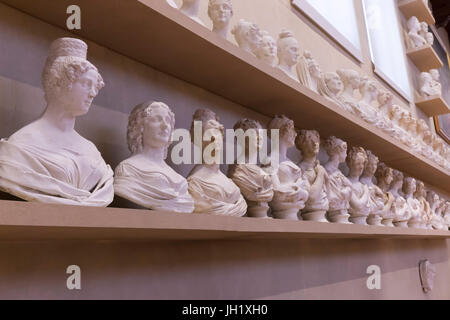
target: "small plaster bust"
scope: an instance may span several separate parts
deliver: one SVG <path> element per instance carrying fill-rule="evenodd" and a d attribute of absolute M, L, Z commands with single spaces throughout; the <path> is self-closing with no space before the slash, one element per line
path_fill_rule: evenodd
<path fill-rule="evenodd" d="M 212 20 L 213 24 L 212 31 L 217 34 L 222 38 L 226 39 L 228 34 L 230 21 L 233 15 L 233 10 L 231 0 L 209 0 L 208 7 L 208 17 Z"/>
<path fill-rule="evenodd" d="M 276 42 L 272 36 L 266 31 L 261 31 L 261 36 L 262 38 L 260 47 L 256 50 L 256 57 L 261 60 L 273 67 L 275 67 L 277 62 L 277 51 L 278 51 Z"/>
<path fill-rule="evenodd" d="M 278 49 L 278 56 L 279 62 L 278 66 L 283 72 L 296 81 L 299 81 L 296 71 L 295 67 L 297 64 L 299 59 L 300 53 L 299 45 L 292 32 L 288 30 L 283 30 L 279 35 L 277 43 Z"/>
<path fill-rule="evenodd" d="M 241 19 L 237 25 L 235 25 L 231 32 L 234 36 L 239 47 L 244 50 L 252 54 L 256 55 L 257 49 L 258 51 L 261 45 L 262 39 L 261 33 L 259 27 L 255 24 Z"/>

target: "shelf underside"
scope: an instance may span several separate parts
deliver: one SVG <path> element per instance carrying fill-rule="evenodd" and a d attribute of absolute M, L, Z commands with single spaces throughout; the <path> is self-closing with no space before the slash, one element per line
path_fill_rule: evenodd
<path fill-rule="evenodd" d="M 429 97 L 426 99 L 421 99 L 417 101 L 416 102 L 416 106 L 420 108 L 426 115 L 430 117 L 450 113 L 450 108 L 449 106 L 444 100 L 441 96 L 436 96 L 434 97 Z"/>
<path fill-rule="evenodd" d="M 329 239 L 338 238 L 349 239 L 368 238 L 450 238 L 450 232 L 443 231 L 354 225 L 266 219 L 246 218 L 193 214 L 181 214 L 144 210 L 113 208 L 98 208 L 54 205 L 2 200 L 0 204 L 0 241 L 50 240 L 89 241 L 115 240 L 119 241 L 152 241 L 225 239 L 230 240 L 294 239 L 317 238 Z"/>
<path fill-rule="evenodd" d="M 427 72 L 433 69 L 439 69 L 443 67 L 443 63 L 435 51 L 431 46 L 425 46 L 425 47 L 413 49 L 409 49 L 407 52 L 408 57 L 411 59 L 418 69 L 422 72 Z"/>
<path fill-rule="evenodd" d="M 65 29 L 67 5 L 76 4 L 82 8 L 82 29 L 75 32 L 76 36 L 90 40 L 156 69 L 203 88 L 234 102 L 270 117 L 276 114 L 284 114 L 293 119 L 298 128 L 317 129 L 323 137 L 334 135 L 346 140 L 350 145 L 361 146 L 372 151 L 387 164 L 434 186 L 450 194 L 450 175 L 437 165 L 422 156 L 413 152 L 399 142 L 355 116 L 342 110 L 338 106 L 289 78 L 279 70 L 270 67 L 228 41 L 224 40 L 160 0 L 133 0 L 123 1 L 101 0 L 60 0 L 56 1 L 48 0 L 31 1 L 27 0 L 0 0 L 0 1 L 49 23 Z"/>

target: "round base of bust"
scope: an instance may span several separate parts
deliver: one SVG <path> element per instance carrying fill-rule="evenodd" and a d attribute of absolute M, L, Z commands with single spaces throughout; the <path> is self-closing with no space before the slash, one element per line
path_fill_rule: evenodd
<path fill-rule="evenodd" d="M 352 215 L 351 217 L 350 215 L 349 221 L 354 224 L 361 225 L 367 225 L 367 216 L 356 216 Z"/>
<path fill-rule="evenodd" d="M 301 215 L 304 221 L 323 222 L 328 222 L 327 218 L 326 217 L 327 211 L 323 210 L 320 210 L 316 211 L 302 212 Z"/>
<path fill-rule="evenodd" d="M 348 210 L 345 209 L 341 210 L 327 211 L 327 218 L 330 222 L 334 223 L 345 224 L 350 224 L 349 219 L 350 215 L 348 214 Z"/>
<path fill-rule="evenodd" d="M 395 227 L 404 228 L 408 228 L 408 221 L 395 221 L 394 224 Z"/>
<path fill-rule="evenodd" d="M 381 223 L 382 223 L 383 226 L 390 227 L 395 227 L 393 223 L 393 218 L 389 218 L 387 219 L 383 219 Z"/>
<path fill-rule="evenodd" d="M 408 223 L 408 228 L 423 229 L 423 222 L 419 220 L 409 220 Z"/>
<path fill-rule="evenodd" d="M 383 226 L 382 221 L 382 217 L 378 215 L 369 215 L 367 218 L 367 224 L 373 226 Z"/>
<path fill-rule="evenodd" d="M 289 209 L 277 211 L 272 211 L 273 218 L 277 219 L 288 220 L 297 220 L 295 221 L 301 220 L 298 213 L 298 209 L 294 209 L 296 208 L 292 209 Z"/>
<path fill-rule="evenodd" d="M 260 218 L 262 219 L 267 218 L 265 219 L 270 218 L 268 215 L 269 208 L 267 204 L 265 205 L 252 205 L 248 204 L 247 215 L 249 217 L 256 218 Z"/>

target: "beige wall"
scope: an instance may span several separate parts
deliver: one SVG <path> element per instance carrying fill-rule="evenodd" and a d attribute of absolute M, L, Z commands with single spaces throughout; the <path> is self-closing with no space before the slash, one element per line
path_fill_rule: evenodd
<path fill-rule="evenodd" d="M 373 298 L 450 299 L 449 254 L 446 241 L 372 240 L 313 241 L 303 240 L 290 242 L 213 242 L 171 243 L 0 243 L 0 298 L 271 298 Z M 128 156 L 125 135 L 128 114 L 135 105 L 147 100 L 159 100 L 167 102 L 176 114 L 177 127 L 189 128 L 193 111 L 199 107 L 208 107 L 216 111 L 227 129 L 242 117 L 255 118 L 265 124 L 268 119 L 258 114 L 199 88 L 174 78 L 90 42 L 88 58 L 98 67 L 106 82 L 89 114 L 77 120 L 77 130 L 95 143 L 106 159 L 113 167 Z M 6 137 L 35 118 L 44 110 L 45 104 L 41 87 L 40 76 L 51 41 L 61 36 L 71 36 L 68 32 L 54 27 L 0 4 L 0 137 Z M 303 49 L 311 50 L 326 71 L 343 67 L 356 68 L 370 75 L 371 67 L 367 60 L 361 65 L 325 36 L 312 24 L 291 8 L 288 0 L 235 0 L 235 21 L 242 17 L 255 21 L 274 35 L 283 27 L 291 28 L 300 40 Z M 427 258 L 437 265 L 438 271 L 435 292 L 425 296 L 420 290 L 417 272 L 418 261 Z M 65 289 L 65 269 L 70 263 L 82 266 L 84 286 L 82 292 L 70 292 Z M 371 264 L 381 265 L 383 273 L 383 291 L 367 291 L 365 270 Z M 174 169 L 186 176 L 191 166 L 174 166 Z M 293 149 L 291 157 L 299 160 L 299 153 Z M 205 13 L 206 0 L 201 3 Z M 397 101 L 407 107 L 401 99 Z M 209 24 L 203 13 L 203 20 Z"/>

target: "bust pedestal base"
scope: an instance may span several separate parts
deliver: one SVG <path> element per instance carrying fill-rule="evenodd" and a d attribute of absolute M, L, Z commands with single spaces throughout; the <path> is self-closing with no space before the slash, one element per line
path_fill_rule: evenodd
<path fill-rule="evenodd" d="M 360 216 L 352 215 L 349 219 L 351 223 L 357 224 L 360 225 L 367 225 L 367 216 Z"/>
<path fill-rule="evenodd" d="M 394 227 L 393 220 L 393 218 L 389 218 L 387 219 L 383 219 L 382 221 L 382 225 L 385 226 L 390 227 Z"/>
<path fill-rule="evenodd" d="M 422 221 L 414 219 L 409 221 L 408 222 L 408 226 L 409 228 L 424 229 L 424 225 Z"/>
<path fill-rule="evenodd" d="M 327 216 L 328 220 L 333 223 L 350 224 L 349 219 L 350 215 L 348 214 L 348 210 L 344 210 L 346 209 L 342 210 L 328 211 Z"/>
<path fill-rule="evenodd" d="M 272 214 L 275 219 L 292 220 L 301 220 L 298 213 L 298 209 L 294 208 L 295 209 L 289 209 L 277 211 L 272 211 Z"/>
<path fill-rule="evenodd" d="M 307 221 L 322 222 L 328 222 L 328 220 L 326 218 L 326 213 L 328 213 L 324 210 L 319 210 L 321 211 L 302 212 L 301 215 L 303 219 L 303 220 Z"/>
<path fill-rule="evenodd" d="M 369 215 L 367 218 L 367 223 L 368 225 L 379 226 L 383 226 L 382 221 L 382 217 L 378 215 Z"/>
<path fill-rule="evenodd" d="M 406 228 L 408 228 L 408 221 L 395 221 L 394 223 L 395 227 Z"/>
<path fill-rule="evenodd" d="M 248 217 L 257 218 L 271 218 L 267 215 L 269 208 L 269 206 L 265 203 L 261 203 L 257 204 L 255 203 L 253 204 L 249 202 L 246 203 L 248 204 L 247 215 Z"/>

